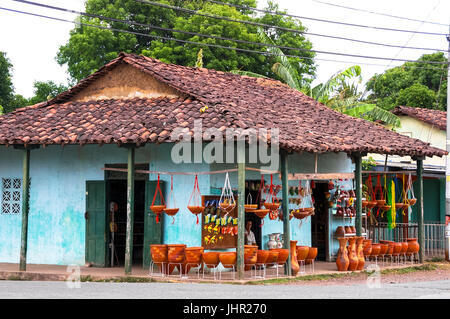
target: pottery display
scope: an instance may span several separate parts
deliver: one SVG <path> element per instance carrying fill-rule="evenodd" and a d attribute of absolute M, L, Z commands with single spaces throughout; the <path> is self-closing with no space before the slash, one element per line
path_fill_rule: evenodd
<path fill-rule="evenodd" d="M 415 254 L 419 252 L 420 248 L 420 246 L 418 242 L 417 243 L 417 238 L 407 238 L 408 248 L 407 253 L 410 254 Z"/>
<path fill-rule="evenodd" d="M 388 252 L 389 246 L 388 244 L 380 244 L 381 248 L 380 249 L 379 257 L 383 258 L 386 254 Z"/>
<path fill-rule="evenodd" d="M 311 264 L 316 258 L 318 253 L 318 248 L 316 247 L 309 247 L 309 251 L 307 256 L 305 260 L 306 265 L 307 264 Z"/>
<path fill-rule="evenodd" d="M 339 243 L 339 248 L 336 263 L 338 271 L 347 271 L 349 266 L 349 262 L 347 250 L 346 245 L 348 241 L 348 239 L 343 237 L 339 237 L 338 239 Z"/>
<path fill-rule="evenodd" d="M 168 261 L 168 250 L 167 245 L 150 245 L 151 258 L 154 263 L 159 263 L 158 267 L 162 273 L 163 267 L 163 263 L 167 263 Z M 167 266 L 165 265 L 164 265 L 165 268 Z"/>
<path fill-rule="evenodd" d="M 267 259 L 266 262 L 267 265 L 270 266 L 274 265 L 277 262 L 279 253 L 276 249 L 271 249 L 270 251 L 269 249 L 269 254 Z"/>
<path fill-rule="evenodd" d="M 356 237 L 356 254 L 358 259 L 357 270 L 363 270 L 365 263 L 364 250 L 363 243 L 364 237 Z"/>
<path fill-rule="evenodd" d="M 372 240 L 370 239 L 364 239 L 363 242 L 363 253 L 366 257 L 371 255 L 372 247 Z"/>
<path fill-rule="evenodd" d="M 384 240 L 380 240 L 381 245 L 382 244 L 386 244 L 388 245 L 388 249 L 386 253 L 386 255 L 390 256 L 391 255 L 393 254 L 394 250 L 394 242 L 392 241 Z"/>
<path fill-rule="evenodd" d="M 216 268 L 220 262 L 219 255 L 219 253 L 217 252 L 203 252 L 202 256 L 203 258 L 204 263 L 210 268 Z"/>
<path fill-rule="evenodd" d="M 150 206 L 150 208 L 155 214 L 159 214 L 167 207 L 164 205 L 152 205 L 154 206 Z"/>
<path fill-rule="evenodd" d="M 188 273 L 192 267 L 197 267 L 202 264 L 203 261 L 202 256 L 204 248 L 202 247 L 186 247 L 185 250 L 186 273 Z"/>
<path fill-rule="evenodd" d="M 205 207 L 203 206 L 188 206 L 189 211 L 195 215 L 202 214 L 205 209 Z"/>
<path fill-rule="evenodd" d="M 401 242 L 402 246 L 402 249 L 400 253 L 402 255 L 406 254 L 408 249 L 408 242 Z"/>
<path fill-rule="evenodd" d="M 278 252 L 278 255 L 277 264 L 281 265 L 285 264 L 287 260 L 289 257 L 289 251 L 288 249 L 278 248 L 274 250 Z"/>
<path fill-rule="evenodd" d="M 310 248 L 309 246 L 297 246 L 296 250 L 297 260 L 300 261 L 305 261 L 307 256 L 308 256 Z"/>
<path fill-rule="evenodd" d="M 258 250 L 257 253 L 257 264 L 266 264 L 267 261 L 269 256 L 269 251 L 265 250 Z"/>
<path fill-rule="evenodd" d="M 182 244 L 176 244 L 172 245 L 167 245 L 168 249 L 168 262 L 173 264 L 168 266 L 169 267 L 168 271 L 169 275 L 173 272 L 174 268 L 177 268 L 180 272 L 184 273 L 185 257 L 185 251 L 186 245 Z M 180 266 L 181 264 L 181 268 L 180 270 Z"/>
<path fill-rule="evenodd" d="M 352 230 L 351 226 L 346 226 L 344 228 L 345 230 L 345 234 L 353 234 L 353 230 Z"/>
<path fill-rule="evenodd" d="M 270 210 L 268 209 L 260 209 L 258 210 L 259 209 L 251 211 L 260 218 L 263 219 L 270 213 Z"/>
<path fill-rule="evenodd" d="M 395 242 L 393 243 L 394 249 L 393 254 L 391 255 L 397 256 L 399 255 L 402 249 L 402 243 Z"/>
<path fill-rule="evenodd" d="M 349 265 L 348 270 L 351 271 L 355 271 L 358 265 L 359 260 L 358 259 L 356 252 L 356 237 L 352 237 L 348 238 L 348 253 Z"/>
<path fill-rule="evenodd" d="M 373 243 L 372 245 L 372 249 L 371 256 L 374 257 L 378 257 L 380 253 L 381 249 L 381 244 L 377 243 Z"/>
<path fill-rule="evenodd" d="M 219 253 L 219 259 L 221 263 L 224 268 L 232 268 L 235 266 L 237 258 L 237 253 L 235 252 L 221 252 L 223 253 Z"/>
<path fill-rule="evenodd" d="M 339 226 L 336 228 L 335 235 L 337 237 L 344 237 L 345 233 L 345 228 L 343 226 Z"/>
<path fill-rule="evenodd" d="M 244 245 L 244 262 L 245 268 L 244 266 L 245 271 L 247 271 L 251 269 L 253 265 L 255 265 L 257 261 L 257 254 L 258 246 L 252 245 Z"/>
<path fill-rule="evenodd" d="M 298 273 L 300 269 L 300 267 L 299 263 L 297 259 L 297 245 L 296 247 L 297 241 L 290 241 L 290 246 L 291 264 L 291 272 L 293 276 L 296 276 Z"/>

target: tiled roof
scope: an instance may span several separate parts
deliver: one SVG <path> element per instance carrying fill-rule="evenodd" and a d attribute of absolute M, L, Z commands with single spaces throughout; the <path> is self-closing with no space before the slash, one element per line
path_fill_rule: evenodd
<path fill-rule="evenodd" d="M 278 128 L 280 132 L 280 147 L 289 151 L 321 153 L 330 152 L 363 153 L 368 152 L 372 153 L 425 156 L 445 155 L 446 151 L 435 148 L 424 142 L 404 136 L 367 121 L 350 117 L 334 111 L 312 99 L 278 81 L 254 78 L 216 71 L 168 64 L 146 57 L 122 53 L 118 58 L 112 61 L 68 91 L 43 104 L 23 108 L 0 118 L 0 144 L 25 144 L 148 143 L 169 141 L 171 131 L 177 126 L 186 127 L 192 131 L 195 119 L 203 118 L 203 128 L 272 128 Z M 163 98 L 153 99 L 110 100 L 83 102 L 68 102 L 71 97 L 116 66 L 124 62 L 137 68 L 169 86 L 189 96 L 188 100 Z M 199 111 L 205 105 L 209 106 L 204 114 Z"/>
<path fill-rule="evenodd" d="M 431 109 L 419 108 L 403 106 L 397 106 L 392 112 L 397 115 L 404 115 L 412 117 L 436 127 L 442 130 L 446 131 L 447 113 L 444 111 L 437 110 Z"/>

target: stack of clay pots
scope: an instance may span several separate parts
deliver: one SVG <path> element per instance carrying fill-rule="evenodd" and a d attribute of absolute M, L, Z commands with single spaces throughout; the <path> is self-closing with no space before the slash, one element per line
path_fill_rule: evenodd
<path fill-rule="evenodd" d="M 337 267 L 339 271 L 350 271 L 363 270 L 365 262 L 364 255 L 364 248 L 363 237 L 357 237 L 355 236 L 346 238 L 344 237 L 338 237 L 339 245 L 340 245 L 336 262 Z"/>

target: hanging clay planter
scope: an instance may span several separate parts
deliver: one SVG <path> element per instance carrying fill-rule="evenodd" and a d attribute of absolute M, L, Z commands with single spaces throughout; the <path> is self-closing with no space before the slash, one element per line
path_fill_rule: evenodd
<path fill-rule="evenodd" d="M 196 174 L 195 178 L 193 191 L 189 200 L 187 208 L 191 211 L 192 214 L 196 215 L 197 219 L 196 224 L 199 224 L 199 220 L 198 215 L 202 213 L 205 209 L 205 207 L 201 205 L 201 195 L 199 187 L 198 178 Z"/>
<path fill-rule="evenodd" d="M 171 175 L 171 185 L 167 206 L 169 206 L 163 209 L 163 212 L 169 216 L 173 217 L 173 221 L 172 224 L 174 224 L 175 220 L 174 216 L 179 212 L 179 208 L 176 208 L 176 203 L 173 190 L 173 175 Z"/>
<path fill-rule="evenodd" d="M 236 202 L 234 197 L 229 178 L 229 173 L 227 172 L 225 176 L 225 180 L 224 185 L 221 196 L 219 200 L 219 205 L 220 209 L 228 215 L 236 206 Z"/>
<path fill-rule="evenodd" d="M 156 223 L 159 224 L 160 220 L 160 215 L 166 207 L 164 201 L 164 200 L 160 186 L 160 175 L 158 174 L 157 184 L 155 192 L 152 203 L 150 207 L 151 210 L 155 213 L 156 217 Z M 155 205 L 156 200 L 158 193 L 160 197 L 160 205 Z"/>

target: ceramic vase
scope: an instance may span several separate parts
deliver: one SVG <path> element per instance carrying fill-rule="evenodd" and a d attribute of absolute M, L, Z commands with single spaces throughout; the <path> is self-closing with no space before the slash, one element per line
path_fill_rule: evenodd
<path fill-rule="evenodd" d="M 356 254 L 358 258 L 357 270 L 363 270 L 364 268 L 365 263 L 364 250 L 363 243 L 364 237 L 357 237 L 356 240 Z"/>
<path fill-rule="evenodd" d="M 297 258 L 297 245 L 296 247 L 297 241 L 290 241 L 290 247 L 291 265 L 291 271 L 293 276 L 296 276 L 298 273 L 300 269 L 300 267 Z"/>
<path fill-rule="evenodd" d="M 339 248 L 336 263 L 338 271 L 347 271 L 349 266 L 349 262 L 347 250 L 346 246 L 348 241 L 348 238 L 340 237 L 338 238 L 339 244 Z"/>
<path fill-rule="evenodd" d="M 407 239 L 408 247 L 407 253 L 410 254 L 415 254 L 419 252 L 420 248 L 420 246 L 418 242 L 417 243 L 417 238 L 409 238 Z"/>
<path fill-rule="evenodd" d="M 355 271 L 357 268 L 359 260 L 358 259 L 356 252 L 356 237 L 350 237 L 348 243 L 349 243 L 348 248 L 348 253 L 349 265 L 348 270 L 351 271 Z"/>
<path fill-rule="evenodd" d="M 309 247 L 309 252 L 307 257 L 306 258 L 305 262 L 306 264 L 310 264 L 314 261 L 317 256 L 318 252 L 318 248 L 316 247 Z"/>

